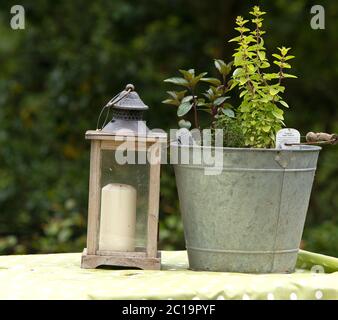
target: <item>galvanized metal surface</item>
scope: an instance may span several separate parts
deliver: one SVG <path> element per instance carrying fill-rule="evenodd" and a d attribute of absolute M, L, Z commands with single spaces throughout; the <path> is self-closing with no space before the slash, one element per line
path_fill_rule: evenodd
<path fill-rule="evenodd" d="M 290 272 L 294 270 L 305 220 L 320 147 L 310 146 L 301 146 L 291 150 L 263 149 L 223 148 L 223 172 L 218 175 L 206 175 L 204 170 L 208 165 L 203 164 L 193 165 L 191 158 L 188 164 L 180 164 L 174 165 L 189 261 L 190 268 L 196 270 L 260 273 L 285 272 Z M 179 152 L 187 147 L 191 157 L 194 149 L 188 146 L 180 147 L 173 145 L 172 152 Z"/>
<path fill-rule="evenodd" d="M 107 133 L 115 133 L 121 130 L 125 129 L 129 130 L 134 133 L 143 135 L 147 134 L 149 130 L 146 125 L 146 122 L 142 120 L 143 112 L 149 108 L 141 99 L 135 89 L 134 85 L 128 84 L 124 90 L 118 94 L 113 97 L 102 109 L 99 115 L 97 122 L 97 129 L 99 129 Z M 99 128 L 100 120 L 102 115 L 106 110 L 106 115 L 102 126 Z M 110 109 L 112 109 L 113 116 L 110 122 L 106 125 L 107 121 L 109 117 Z"/>

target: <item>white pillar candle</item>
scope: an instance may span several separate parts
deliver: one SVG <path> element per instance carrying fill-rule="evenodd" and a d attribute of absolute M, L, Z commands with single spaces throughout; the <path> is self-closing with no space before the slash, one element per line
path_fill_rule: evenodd
<path fill-rule="evenodd" d="M 121 184 L 108 184 L 102 188 L 101 195 L 101 208 L 100 225 L 99 250 L 119 251 L 134 251 L 135 247 L 135 242 L 136 208 L 136 192 L 135 188 L 129 185 Z"/>

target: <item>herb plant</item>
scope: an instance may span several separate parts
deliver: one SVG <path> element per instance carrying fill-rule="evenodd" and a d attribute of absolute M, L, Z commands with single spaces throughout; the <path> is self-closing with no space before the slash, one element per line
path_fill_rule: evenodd
<path fill-rule="evenodd" d="M 179 124 L 182 127 L 191 128 L 191 122 L 183 119 L 193 111 L 194 127 L 200 129 L 198 110 L 208 112 L 211 116 L 211 122 L 215 119 L 218 114 L 222 113 L 232 117 L 235 115 L 231 105 L 226 102 L 230 97 L 227 94 L 230 88 L 230 83 L 227 78 L 231 71 L 232 62 L 227 65 L 223 60 L 217 59 L 214 63 L 220 78 L 206 77 L 207 73 L 205 72 L 196 75 L 194 69 L 184 70 L 179 70 L 183 77 L 175 77 L 164 80 L 166 82 L 174 84 L 185 88 L 185 90 L 179 91 L 169 91 L 167 92 L 169 96 L 163 103 L 173 105 L 177 107 L 177 114 L 180 119 Z M 209 88 L 204 92 L 199 91 L 198 87 L 202 81 L 209 84 Z"/>
<path fill-rule="evenodd" d="M 163 81 L 185 88 L 180 91 L 168 91 L 169 98 L 162 102 L 176 106 L 180 127 L 190 128 L 193 124 L 183 118 L 193 112 L 194 126 L 200 130 L 198 110 L 207 111 L 211 116 L 210 129 L 223 129 L 224 146 L 235 147 L 248 146 L 246 147 L 268 148 L 274 146 L 276 132 L 285 126 L 282 107 L 288 108 L 288 104 L 282 98 L 285 88 L 282 84 L 284 78 L 295 78 L 297 77 L 284 71 L 291 68 L 289 61 L 295 57 L 288 54 L 290 48 L 282 47 L 278 49 L 278 53 L 271 54 L 274 59 L 273 63 L 278 67 L 278 71 L 270 73 L 266 70 L 272 66 L 267 56 L 263 38 L 265 32 L 262 28 L 264 12 L 256 5 L 250 13 L 253 17 L 251 21 L 253 27 L 248 27 L 249 21 L 240 16 L 237 17 L 235 30 L 239 32 L 239 36 L 229 40 L 238 44 L 233 56 L 235 61 L 227 63 L 217 58 L 214 62 L 220 78 L 208 78 L 206 71 L 196 75 L 194 69 L 179 70 L 183 77 L 172 77 Z M 229 92 L 235 88 L 239 88 L 241 102 L 237 109 L 229 103 Z M 198 86 L 203 82 L 209 84 L 209 88 L 205 92 L 200 93 Z M 229 81 L 228 78 L 232 70 L 232 65 L 236 66 Z"/>
<path fill-rule="evenodd" d="M 287 61 L 295 57 L 288 54 L 290 48 L 282 47 L 278 48 L 279 52 L 272 55 L 275 59 L 272 63 L 278 66 L 278 72 L 268 74 L 267 70 L 271 65 L 267 57 L 263 36 L 266 32 L 262 30 L 263 16 L 265 12 L 261 11 L 259 7 L 255 6 L 250 13 L 253 17 L 251 20 L 253 27 L 251 30 L 248 26 L 249 21 L 240 16 L 236 18 L 236 29 L 240 35 L 230 40 L 237 43 L 238 47 L 233 55 L 235 69 L 232 75 L 233 83 L 232 81 L 231 89 L 238 85 L 240 92 L 241 103 L 237 110 L 239 119 L 245 138 L 245 145 L 255 147 L 273 147 L 276 133 L 283 126 L 284 112 L 280 107 L 288 107 L 288 104 L 282 99 L 281 94 L 284 93 L 285 88 L 282 84 L 283 78 L 296 78 L 295 76 L 285 72 L 285 69 L 290 69 L 291 67 Z"/>
<path fill-rule="evenodd" d="M 228 116 L 224 114 L 219 114 L 213 124 L 213 129 L 223 129 L 223 147 L 245 147 L 245 139 L 240 123 L 237 118 Z M 215 141 L 215 130 L 212 130 L 213 142 Z"/>

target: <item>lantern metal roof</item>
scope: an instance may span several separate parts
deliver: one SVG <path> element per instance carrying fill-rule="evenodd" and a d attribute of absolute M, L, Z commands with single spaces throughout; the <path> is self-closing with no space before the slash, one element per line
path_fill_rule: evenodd
<path fill-rule="evenodd" d="M 113 115 L 111 121 L 106 125 L 102 129 L 103 132 L 108 132 L 112 133 L 120 131 L 123 129 L 129 130 L 137 134 L 146 134 L 149 130 L 146 125 L 146 123 L 143 119 L 143 112 L 149 108 L 141 99 L 135 89 L 134 85 L 128 84 L 124 90 L 109 101 L 106 106 L 108 110 L 111 109 Z"/>
<path fill-rule="evenodd" d="M 142 111 L 149 109 L 149 108 L 141 99 L 138 94 L 135 90 L 134 85 L 130 84 L 128 84 L 124 90 L 114 99 L 117 102 L 112 102 L 112 107 L 118 109 Z"/>

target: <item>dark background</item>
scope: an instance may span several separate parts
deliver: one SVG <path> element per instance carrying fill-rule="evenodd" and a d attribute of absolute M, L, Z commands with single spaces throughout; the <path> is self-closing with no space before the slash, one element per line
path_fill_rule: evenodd
<path fill-rule="evenodd" d="M 0 7 L 0 245 L 0 254 L 12 254 L 81 251 L 85 245 L 89 163 L 89 143 L 84 140 L 84 131 L 95 128 L 100 108 L 128 83 L 132 82 L 143 99 L 151 108 L 147 115 L 148 127 L 168 129 L 176 127 L 176 108 L 161 104 L 169 88 L 162 80 L 176 74 L 178 68 L 195 68 L 199 71 L 213 71 L 212 59 L 221 58 L 230 61 L 234 47 L 226 42 L 235 34 L 233 30 L 236 15 L 247 15 L 253 1 L 219 0 L 208 1 L 188 0 L 137 0 L 54 1 L 42 0 L 20 1 L 26 10 L 26 30 L 14 30 L 10 28 L 10 8 L 17 2 L 1 0 Z M 303 135 L 310 131 L 338 132 L 337 102 L 338 80 L 338 1 L 274 0 L 263 3 L 261 8 L 269 13 L 265 16 L 266 44 L 271 54 L 278 45 L 290 46 L 295 57 L 293 73 L 299 78 L 288 80 L 285 99 L 291 107 L 286 113 L 286 126 L 298 128 Z M 305 249 L 338 256 L 338 225 L 337 221 L 338 197 L 338 146 L 328 146 L 321 152 L 302 244 Z M 170 166 L 164 166 L 161 182 L 160 233 L 160 249 L 184 249 L 184 241 L 173 171 Z M 323 5 L 326 13 L 326 30 L 312 30 L 310 8 L 317 3 Z"/>

